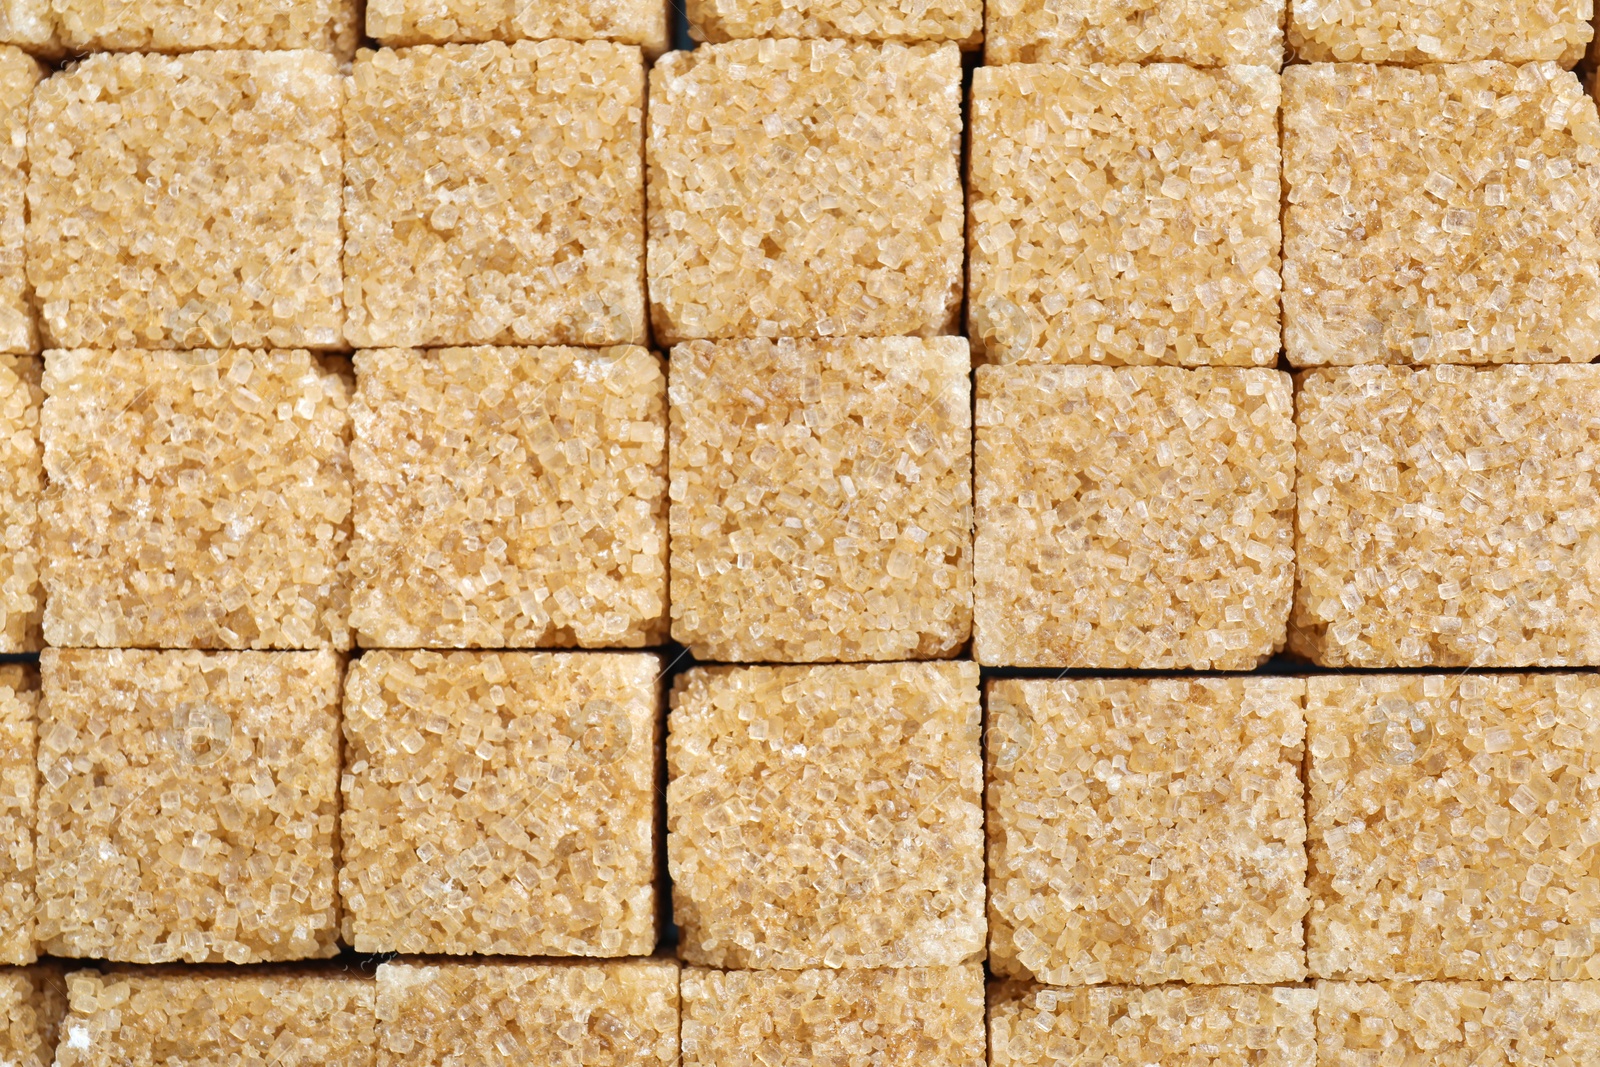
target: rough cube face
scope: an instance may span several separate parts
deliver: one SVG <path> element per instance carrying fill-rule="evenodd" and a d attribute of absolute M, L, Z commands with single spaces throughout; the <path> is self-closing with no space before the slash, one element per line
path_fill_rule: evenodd
<path fill-rule="evenodd" d="M 652 952 L 656 944 L 655 835 L 661 663 L 653 654 L 370 652 L 353 664 L 346 683 L 344 727 L 346 741 L 340 875 L 345 940 L 363 952 L 614 956 Z"/>
<path fill-rule="evenodd" d="M 1548 61 L 1570 69 L 1582 59 L 1593 36 L 1593 0 L 1552 0 L 1540 4 L 1519 0 L 1433 0 L 1423 4 L 1412 0 L 1290 0 L 1287 40 L 1296 58 L 1310 62 L 1357 61 L 1409 65 L 1494 60 L 1514 62 Z"/>
<path fill-rule="evenodd" d="M 637 48 L 602 42 L 525 41 L 359 52 L 344 110 L 347 337 L 358 346 L 428 346 L 462 344 L 643 344 L 646 339 L 644 281 L 643 59 Z"/>
<path fill-rule="evenodd" d="M 961 61 L 954 46 L 768 39 L 735 42 L 670 53 L 652 68 L 649 122 L 649 278 L 655 336 L 662 341 L 785 336 L 923 336 L 955 332 L 963 269 L 964 206 L 959 172 Z"/>
<path fill-rule="evenodd" d="M 565 39 L 579 41 L 600 39 L 641 46 L 647 56 L 658 56 L 670 46 L 666 0 L 443 0 L 370 0 L 366 6 L 367 34 L 389 46 L 463 42 Z"/>
<path fill-rule="evenodd" d="M 1313 975 L 1355 979 L 1564 979 L 1600 977 L 1600 817 L 1600 680 L 1586 674 L 1324 676 L 1308 678 L 1310 883 L 1314 898 L 1307 943 Z"/>
<path fill-rule="evenodd" d="M 39 305 L 45 343 L 51 347 L 114 346 L 158 348 L 261 346 L 334 348 L 341 345 L 340 97 L 342 84 L 336 58 L 326 53 L 223 50 L 173 57 L 137 54 L 92 56 L 41 83 L 34 97 L 29 134 L 27 273 Z"/>
<path fill-rule="evenodd" d="M 971 562 L 970 359 L 964 338 L 814 341 L 693 342 L 674 349 L 671 368 L 671 527 L 673 636 L 702 660 L 819 662 L 930 658 L 956 654 L 971 630 Z"/>
<path fill-rule="evenodd" d="M 1273 68 L 1241 66 L 1211 72 L 1173 64 L 1109 67 L 1019 65 L 978 69 L 974 81 L 968 325 L 982 352 L 990 361 L 1254 366 L 1275 364 L 1280 347 L 1278 75 Z"/>
<path fill-rule="evenodd" d="M 58 36 L 69 52 L 188 52 L 203 49 L 248 49 L 259 50 L 318 49 L 347 57 L 354 53 L 358 32 L 356 0 L 224 0 L 220 3 L 195 4 L 176 0 L 55 0 L 53 15 Z"/>
<path fill-rule="evenodd" d="M 51 11 L 51 0 L 7 0 L 0 4 L 0 45 L 17 46 L 39 56 L 53 58 L 60 55 L 62 48 L 56 34 L 55 18 Z"/>
<path fill-rule="evenodd" d="M 1478 1067 L 1485 1064 L 1516 1063 L 1585 1064 L 1600 1061 L 1600 982 L 1531 982 L 1317 983 L 1317 1063 L 1329 1067 L 1363 1067 L 1376 1063 L 1401 1067 Z"/>
<path fill-rule="evenodd" d="M 1239 985 L 1139 988 L 1121 987 L 1050 989 L 1016 981 L 991 986 L 989 997 L 990 1063 L 995 1067 L 1050 1067 L 1067 1064 L 1159 1064 L 1163 1067 L 1314 1067 L 1317 1063 L 1316 1028 L 1317 991 L 1310 989 Z"/>
<path fill-rule="evenodd" d="M 560 1064 L 575 1067 L 677 1067 L 679 1060 L 679 967 L 669 960 L 635 960 L 600 963 L 385 963 L 377 967 L 378 1067 L 408 1067 L 421 1063 L 506 1064 L 518 1062 Z"/>
<path fill-rule="evenodd" d="M 365 647 L 647 646 L 661 641 L 667 629 L 666 379 L 660 359 L 639 347 L 603 350 L 474 348 L 424 352 L 388 350 L 358 352 L 353 454 L 356 488 L 352 624 Z"/>
<path fill-rule="evenodd" d="M 38 337 L 30 291 L 25 275 L 25 228 L 28 163 L 26 146 L 29 103 L 35 87 L 45 74 L 45 67 L 18 48 L 0 45 L 0 353 L 30 353 L 38 350 Z M 0 31 L 4 28 L 5 16 L 0 13 Z"/>
<path fill-rule="evenodd" d="M 792 971 L 721 971 L 687 968 L 682 977 L 682 1056 L 685 1067 L 712 1067 L 747 1063 L 769 1053 L 773 1062 L 869 1063 L 883 1067 L 980 1067 L 985 1061 L 984 986 L 980 965 L 902 969 L 819 969 Z"/>
<path fill-rule="evenodd" d="M 14 653 L 38 650 L 42 643 L 41 628 L 44 599 L 40 581 L 41 557 L 38 512 L 45 490 L 43 455 L 39 437 L 41 408 L 45 399 L 41 385 L 42 368 L 38 358 L 0 355 L 0 652 Z"/>
<path fill-rule="evenodd" d="M 232 1067 L 243 1064 L 266 1064 L 287 1067 L 373 1067 L 376 1030 L 375 983 L 351 973 L 316 972 L 292 968 L 271 968 L 249 971 L 210 968 L 198 970 L 115 971 L 105 974 L 82 970 L 67 977 L 69 1013 L 63 1023 L 54 1067 L 146 1067 L 180 1063 L 186 1067 Z"/>
<path fill-rule="evenodd" d="M 65 977 L 60 966 L 41 965 L 24 969 L 0 971 L 0 1062 L 12 1067 L 52 1067 L 59 1025 L 67 1006 Z"/>
<path fill-rule="evenodd" d="M 1586 362 L 1600 354 L 1600 117 L 1575 76 L 1550 63 L 1481 62 L 1409 68 L 1355 64 L 1291 65 L 1284 79 L 1284 346 L 1294 365 Z"/>
<path fill-rule="evenodd" d="M 668 858 L 682 958 L 709 966 L 755 968 L 943 966 L 981 958 L 984 944 L 982 780 L 977 666 L 967 663 L 797 667 L 697 668 L 681 676 L 673 688 L 668 739 Z"/>
<path fill-rule="evenodd" d="M 1062 986 L 1105 983 L 1273 983 L 1304 979 L 1303 922 L 1307 909 L 1304 805 L 1300 769 L 1304 749 L 1303 680 L 1287 678 L 1006 680 L 990 683 L 987 763 L 991 966 L 998 973 Z"/>
<path fill-rule="evenodd" d="M 688 0 L 687 9 L 691 37 L 699 41 L 723 42 L 747 38 L 840 38 L 934 42 L 953 41 L 965 47 L 977 45 L 982 39 L 983 0 L 797 0 Z"/>
<path fill-rule="evenodd" d="M 38 681 L 31 668 L 18 665 L 0 665 L 0 964 L 28 964 L 36 959 L 33 930 L 37 900 L 35 891 L 34 826 L 38 780 L 35 764 L 37 725 Z M 0 1062 L 5 1062 L 4 1034 L 0 1031 Z M 4 972 L 0 970 L 0 1000 L 5 996 Z"/>
<path fill-rule="evenodd" d="M 338 727 L 342 658 L 333 653 L 47 650 L 42 655 L 37 842 L 37 943 L 44 954 L 135 963 L 208 962 L 249 963 L 336 955 L 334 870 L 340 750 Z"/>
<path fill-rule="evenodd" d="M 1324 666 L 1386 667 L 1582 666 L 1600 664 L 1600 580 L 1590 563 L 1600 524 L 1593 470 L 1600 441 L 1600 367 L 1375 368 L 1309 372 L 1301 379 L 1297 400 L 1298 443 L 1297 584 L 1289 648 Z"/>
<path fill-rule="evenodd" d="M 986 11 L 985 62 L 991 64 L 1046 62 L 1071 64 L 1170 61 L 1203 67 L 1245 64 L 1265 65 L 1276 69 L 1283 63 L 1284 0 L 989 0 Z"/>
<path fill-rule="evenodd" d="M 351 534 L 350 394 L 348 367 L 302 350 L 202 350 L 182 353 L 123 349 L 51 351 L 45 360 L 42 441 L 48 484 L 41 509 L 45 591 L 44 634 L 51 645 L 110 647 L 349 648 L 347 551 Z"/>
<path fill-rule="evenodd" d="M 978 368 L 975 455 L 976 514 L 974 656 L 985 665 L 1153 669 L 1252 669 L 1283 645 L 1293 579 L 1294 435 L 1290 378 L 1265 368 L 1125 368 L 1009 366 Z"/>

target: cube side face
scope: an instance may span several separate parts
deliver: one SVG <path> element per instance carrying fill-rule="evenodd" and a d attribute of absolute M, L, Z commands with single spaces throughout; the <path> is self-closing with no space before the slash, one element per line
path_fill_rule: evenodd
<path fill-rule="evenodd" d="M 1308 942 L 1312 974 L 1338 979 L 1575 979 L 1600 973 L 1591 931 L 1600 919 L 1600 822 L 1589 816 L 1600 802 L 1600 684 L 1586 674 L 1316 677 L 1308 680 L 1310 886 L 1316 902 L 1309 921 Z"/>
<path fill-rule="evenodd" d="M 334 867 L 339 764 L 338 703 L 343 659 L 334 653 L 226 653 L 45 650 L 41 663 L 43 685 L 38 753 L 40 775 L 37 859 L 39 948 L 52 955 L 142 963 L 243 963 L 327 957 L 337 954 Z"/>
<path fill-rule="evenodd" d="M 346 333 L 353 345 L 374 347 L 485 344 L 644 344 L 644 63 L 639 49 L 602 42 L 544 41 L 431 46 L 358 55 L 345 102 Z"/>
<path fill-rule="evenodd" d="M 594 1067 L 677 1067 L 679 1060 L 679 967 L 673 960 L 644 960 L 598 963 L 384 963 L 377 968 L 378 1067 L 403 1067 L 420 1062 L 569 1062 Z"/>
<path fill-rule="evenodd" d="M 1318 1063 L 1334 1067 L 1355 1067 L 1379 1060 L 1401 1067 L 1462 1067 L 1491 1062 L 1594 1062 L 1600 1055 L 1600 982 L 1495 982 L 1351 983 L 1326 981 L 1316 983 Z"/>
<path fill-rule="evenodd" d="M 1543 60 L 1570 69 L 1582 59 L 1593 37 L 1593 0 L 1562 0 L 1534 5 L 1491 0 L 1455 0 L 1423 6 L 1399 0 L 1379 0 L 1367 3 L 1320 3 L 1315 0 L 1290 0 L 1286 43 L 1295 57 L 1308 62 L 1365 62 L 1410 65 L 1497 60 L 1518 63 Z"/>
<path fill-rule="evenodd" d="M 987 768 L 990 959 L 995 972 L 1064 986 L 1114 982 L 1264 983 L 1300 981 L 1306 976 L 1303 923 L 1307 912 L 1305 826 L 1300 768 L 1304 750 L 1303 681 L 1293 679 L 1116 680 L 991 682 Z"/>
<path fill-rule="evenodd" d="M 804 0 L 798 3 L 775 0 L 688 0 L 687 11 L 691 36 L 698 41 L 721 42 L 749 38 L 836 38 L 912 42 L 953 42 L 964 46 L 977 44 L 982 38 L 983 8 L 982 0 L 933 0 L 927 4 L 911 0 L 868 0 L 864 3 L 847 0 Z"/>
<path fill-rule="evenodd" d="M 265 52 L 224 50 L 169 57 L 134 54 L 93 56 L 40 84 L 33 101 L 29 134 L 27 273 L 38 301 L 45 344 L 50 347 L 113 346 L 152 348 L 259 346 L 334 348 L 343 344 L 340 192 L 341 80 L 334 56 L 314 51 Z"/>
<path fill-rule="evenodd" d="M 0 665 L 0 964 L 30 964 L 35 960 L 34 919 L 36 910 L 34 830 L 38 781 L 35 763 L 37 728 L 38 681 L 29 668 Z M 0 1056 L 5 1052 L 0 1040 Z"/>
<path fill-rule="evenodd" d="M 306 351 L 199 350 L 190 352 L 54 350 L 46 356 L 41 437 L 49 487 L 40 510 L 45 590 L 44 637 L 60 647 L 350 648 L 348 546 L 351 538 L 350 383 L 346 372 Z"/>
<path fill-rule="evenodd" d="M 345 695 L 346 760 L 340 882 L 345 912 L 345 938 L 361 952 L 616 956 L 652 952 L 656 941 L 655 835 L 661 663 L 653 654 L 620 654 L 372 652 L 352 665 Z M 474 788 L 456 796 L 468 765 Z"/>
<path fill-rule="evenodd" d="M 452 0 L 438 5 L 417 0 L 374 0 L 366 5 L 367 34 L 390 47 L 430 44 L 559 39 L 578 41 L 603 40 L 642 47 L 646 56 L 657 57 L 671 46 L 666 0 Z"/>
<path fill-rule="evenodd" d="M 0 652 L 14 653 L 35 651 L 41 647 L 44 598 L 41 582 L 41 541 L 39 527 L 39 508 L 46 490 L 40 432 L 40 419 L 44 396 L 41 384 L 42 366 L 37 358 L 0 355 Z"/>
<path fill-rule="evenodd" d="M 1411 69 L 1353 64 L 1299 65 L 1284 72 L 1284 347 L 1294 365 L 1588 362 L 1600 354 L 1600 116 L 1575 76 L 1550 63 L 1478 62 Z"/>
<path fill-rule="evenodd" d="M 986 9 L 985 62 L 991 65 L 1052 62 L 1069 64 L 1171 61 L 1202 67 L 1248 64 L 1279 68 L 1284 60 L 1283 31 L 1285 0 L 1069 0 L 992 0 Z"/>
<path fill-rule="evenodd" d="M 751 1033 L 790 1061 L 870 1062 L 889 1067 L 979 1067 L 985 1062 L 984 988 L 981 965 L 951 967 L 780 971 L 718 971 L 689 967 L 682 977 L 682 1048 L 685 1067 L 706 1067 L 737 1062 L 749 1054 Z"/>
<path fill-rule="evenodd" d="M 1023 65 L 983 69 L 975 76 L 971 142 L 968 327 L 981 352 L 992 362 L 1263 366 L 1275 364 L 1280 348 L 1278 74 L 1266 67 L 1231 67 L 1218 72 L 1160 64 L 1093 68 Z"/>
<path fill-rule="evenodd" d="M 955 332 L 962 286 L 964 213 L 960 176 L 961 64 L 956 46 L 912 45 L 790 39 L 734 42 L 670 54 L 652 69 L 648 142 L 649 284 L 655 336 L 664 342 L 743 337 L 809 336 L 818 337 L 928 336 Z"/>
<path fill-rule="evenodd" d="M 642 348 L 601 350 L 486 348 L 358 352 L 352 456 L 355 480 L 352 625 L 365 647 L 645 647 L 667 635 L 667 534 L 666 377 L 661 360 Z"/>
<path fill-rule="evenodd" d="M 962 663 L 762 668 L 699 668 L 680 677 L 672 692 L 668 742 L 667 853 L 683 959 L 712 966 L 752 968 L 943 966 L 981 958 L 984 944 L 982 786 L 976 665 Z M 877 886 L 864 897 L 857 890 L 863 883 Z"/>
<path fill-rule="evenodd" d="M 673 635 L 703 660 L 827 662 L 953 656 L 970 636 L 972 611 L 969 357 L 964 339 L 900 340 L 694 342 L 675 348 L 671 362 L 671 553 Z"/>
<path fill-rule="evenodd" d="M 194 6 L 178 0 L 73 0 L 54 11 L 57 32 L 67 51 L 78 53 L 105 51 L 179 53 L 208 49 L 288 50 L 313 49 L 349 57 L 354 51 L 358 34 L 357 4 L 352 0 L 243 0 L 225 5 Z"/>
<path fill-rule="evenodd" d="M 52 1067 L 60 1023 L 66 1011 L 66 984 L 60 968 L 53 965 L 42 965 L 23 969 L 0 972 L 0 1061 L 15 1067 Z"/>
<path fill-rule="evenodd" d="M 23 354 L 38 352 L 39 341 L 31 292 L 25 274 L 25 232 L 28 162 L 26 143 L 29 102 L 36 86 L 46 71 L 36 59 L 15 47 L 0 44 L 0 353 Z M 0 40 L 4 39 L 5 16 L 0 13 Z"/>
<path fill-rule="evenodd" d="M 1250 670 L 1283 645 L 1293 583 L 1294 430 L 1289 376 L 1266 368 L 1112 368 L 1041 366 L 985 367 L 978 368 L 975 443 L 976 518 L 974 656 L 984 665 L 1154 669 L 1183 668 Z"/>
<path fill-rule="evenodd" d="M 1309 372 L 1300 380 L 1297 402 L 1298 445 L 1297 584 L 1289 647 L 1321 665 L 1370 668 L 1400 666 L 1500 667 L 1600 665 L 1600 611 L 1593 605 L 1596 581 L 1585 561 L 1600 522 L 1590 481 L 1594 452 L 1600 440 L 1600 366 L 1407 369 L 1378 367 Z M 1524 530 L 1508 563 L 1502 530 Z M 1544 520 L 1535 528 L 1524 524 L 1532 515 Z"/>
<path fill-rule="evenodd" d="M 1316 1020 L 1317 994 L 1313 989 L 1241 985 L 1141 988 L 1117 987 L 1051 989 L 1017 981 L 992 985 L 989 994 L 990 1063 L 997 1067 L 1036 1067 L 1064 1063 L 1131 1063 L 1247 1065 L 1266 1067 L 1314 1067 L 1317 1062 Z"/>

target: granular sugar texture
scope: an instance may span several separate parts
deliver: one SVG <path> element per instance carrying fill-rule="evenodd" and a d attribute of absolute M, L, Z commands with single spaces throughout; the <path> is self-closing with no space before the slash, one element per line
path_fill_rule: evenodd
<path fill-rule="evenodd" d="M 577 41 L 606 40 L 641 46 L 648 57 L 658 56 L 670 46 L 668 12 L 669 0 L 368 0 L 365 8 L 367 34 L 386 45 L 397 47 L 422 44 L 561 39 Z"/>
<path fill-rule="evenodd" d="M 41 647 L 44 598 L 41 583 L 41 548 L 39 530 L 39 504 L 45 492 L 43 453 L 39 438 L 41 409 L 45 397 L 41 385 L 42 367 L 38 358 L 0 355 L 0 653 L 32 652 Z"/>
<path fill-rule="evenodd" d="M 879 41 L 936 42 L 953 41 L 965 48 L 978 46 L 982 38 L 983 0 L 687 0 L 687 12 L 691 36 L 698 41 L 722 42 L 745 38 L 846 38 Z"/>
<path fill-rule="evenodd" d="M 1249 64 L 1280 68 L 1284 59 L 1283 30 L 1286 0 L 986 0 L 985 62 L 992 65 L 1040 62 L 1072 64 L 1171 61 L 1199 67 Z"/>
<path fill-rule="evenodd" d="M 1594 0 L 1289 0 L 1288 45 L 1297 58 L 1309 62 L 1354 61 L 1409 65 L 1495 60 L 1514 62 L 1548 61 L 1569 69 L 1582 59 L 1593 35 Z"/>
<path fill-rule="evenodd" d="M 32 353 L 38 350 L 39 340 L 31 291 L 25 275 L 25 242 L 26 194 L 28 173 L 27 130 L 29 104 L 35 87 L 47 71 L 36 59 L 14 47 L 0 45 L 0 353 Z M 0 27 L 6 16 L 0 14 Z"/>
<path fill-rule="evenodd" d="M 12 1067 L 52 1067 L 60 1022 L 67 1009 L 67 987 L 63 969 L 57 965 L 40 965 L 21 969 L 0 969 L 0 1062 Z"/>
<path fill-rule="evenodd" d="M 37 959 L 33 938 L 36 907 L 34 830 L 39 779 L 35 761 L 38 727 L 38 680 L 33 668 L 19 665 L 0 665 L 0 964 L 27 964 Z M 5 1062 L 4 1041 L 0 1041 L 0 1062 Z"/>
<path fill-rule="evenodd" d="M 318 49 L 347 59 L 354 53 L 359 32 L 359 5 L 357 0 L 209 0 L 200 4 L 190 0 L 51 0 L 56 31 L 66 51 L 76 53 L 108 51 L 176 53 L 212 49 L 284 50 L 289 49 Z"/>

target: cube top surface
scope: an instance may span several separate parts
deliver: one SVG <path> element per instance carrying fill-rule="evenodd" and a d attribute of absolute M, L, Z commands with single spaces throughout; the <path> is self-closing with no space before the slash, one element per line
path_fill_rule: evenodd
<path fill-rule="evenodd" d="M 974 47 L 982 40 L 983 0 L 689 0 L 686 7 L 691 37 L 698 41 L 722 42 L 747 38 L 842 38 L 878 41 L 931 42 L 951 41 L 966 47 Z"/>
<path fill-rule="evenodd" d="M 641 46 L 648 56 L 658 56 L 670 46 L 668 0 L 416 0 L 371 0 L 365 5 L 367 34 L 393 47 L 435 43 L 567 39 L 579 41 L 597 39 Z"/>
<path fill-rule="evenodd" d="M 1286 40 L 1293 55 L 1308 62 L 1359 61 L 1407 65 L 1484 60 L 1556 62 L 1569 69 L 1582 59 L 1593 36 L 1593 0 L 1553 0 L 1541 4 L 1511 0 L 1432 0 L 1426 4 L 1408 0 L 1290 0 Z"/>
<path fill-rule="evenodd" d="M 41 385 L 42 366 L 36 357 L 0 355 L 0 546 L 0 653 L 33 652 L 42 646 L 42 615 L 45 601 L 40 584 L 41 550 L 38 527 L 38 510 L 46 489 L 42 448 L 39 440 L 41 408 L 45 397 Z"/>
<path fill-rule="evenodd" d="M 1283 35 L 1285 0 L 990 0 L 986 7 L 985 62 L 994 65 L 1022 62 L 1071 63 L 1173 61 L 1201 67 L 1247 64 L 1281 67 L 1284 56 Z"/>

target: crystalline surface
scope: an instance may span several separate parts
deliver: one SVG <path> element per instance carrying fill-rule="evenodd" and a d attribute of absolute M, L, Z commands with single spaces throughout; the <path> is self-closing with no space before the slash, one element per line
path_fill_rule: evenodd
<path fill-rule="evenodd" d="M 1287 41 L 1295 56 L 1306 61 L 1361 61 L 1398 64 L 1456 63 L 1475 60 L 1548 61 L 1570 68 L 1582 59 L 1592 36 L 1593 0 L 1316 0 L 1290 0 Z"/>
<path fill-rule="evenodd" d="M 39 438 L 40 409 L 43 403 L 40 362 L 37 358 L 0 355 L 0 652 L 14 653 L 38 650 L 42 643 L 41 627 L 44 599 L 40 583 L 39 503 L 45 491 L 43 459 Z"/>
<path fill-rule="evenodd" d="M 127 51 L 174 53 L 208 49 L 250 49 L 255 50 L 318 49 L 348 57 L 354 52 L 359 30 L 357 0 L 209 0 L 203 4 L 189 0 L 52 0 L 54 25 L 62 43 L 70 52 Z"/>
<path fill-rule="evenodd" d="M 985 63 L 1045 62 L 1082 63 L 1168 60 L 1204 67 L 1232 64 L 1259 64 L 1277 69 L 1282 63 L 1285 0 L 987 0 Z"/>
<path fill-rule="evenodd" d="M 39 342 L 30 291 L 24 274 L 27 166 L 26 138 L 29 101 L 46 68 L 17 48 L 0 45 L 0 353 L 36 353 Z M 6 16 L 0 13 L 0 29 L 4 26 Z"/>
<path fill-rule="evenodd" d="M 13 1067 L 52 1067 L 59 1025 L 67 1007 L 65 978 L 61 967 L 53 965 L 41 965 L 22 969 L 0 970 L 0 1062 Z"/>
<path fill-rule="evenodd" d="M 367 0 L 365 25 L 369 34 L 386 45 L 396 46 L 436 43 L 564 39 L 580 41 L 599 39 L 642 46 L 648 56 L 658 56 L 669 47 L 668 0 Z"/>
<path fill-rule="evenodd" d="M 691 35 L 697 40 L 719 42 L 745 38 L 841 38 L 912 41 L 952 41 L 974 47 L 982 40 L 983 0 L 688 0 L 687 9 Z"/>
<path fill-rule="evenodd" d="M 34 827 L 38 779 L 35 763 L 37 724 L 38 680 L 31 668 L 18 665 L 0 665 L 0 964 L 27 964 L 36 958 L 33 933 L 36 906 L 34 848 Z M 0 1030 L 0 1062 L 7 1060 L 4 1032 Z M 6 996 L 5 973 L 0 970 L 0 1001 Z M 13 1047 L 21 1039 L 14 1034 Z"/>
<path fill-rule="evenodd" d="M 50 9 L 50 0 L 5 0 L 0 6 L 0 45 L 14 45 L 44 57 L 55 57 L 61 54 L 61 45 L 56 35 L 55 22 Z"/>

